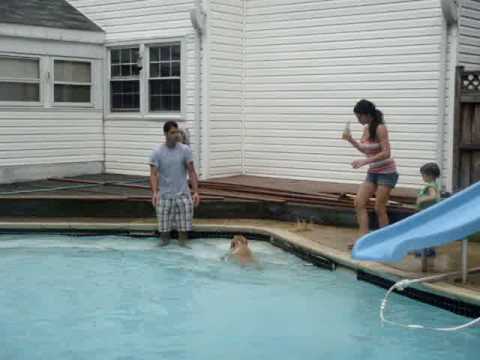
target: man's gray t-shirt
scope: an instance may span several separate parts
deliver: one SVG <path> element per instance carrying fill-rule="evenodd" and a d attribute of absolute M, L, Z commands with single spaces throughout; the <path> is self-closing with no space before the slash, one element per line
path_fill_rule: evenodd
<path fill-rule="evenodd" d="M 192 154 L 191 150 L 188 146 L 178 143 L 173 148 L 169 148 L 166 144 L 158 145 L 152 152 L 149 163 L 157 168 L 159 173 L 159 184 L 160 196 L 163 198 L 171 198 L 181 194 L 190 194 L 190 193 L 187 181 L 187 163 L 192 160 Z"/>

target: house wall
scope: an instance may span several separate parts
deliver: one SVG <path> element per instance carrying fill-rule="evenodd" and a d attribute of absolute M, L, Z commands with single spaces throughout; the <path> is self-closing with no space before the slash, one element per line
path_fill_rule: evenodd
<path fill-rule="evenodd" d="M 464 65 L 466 70 L 476 70 L 480 69 L 480 0 L 460 0 L 459 25 L 459 36 L 458 59 L 459 65 Z"/>
<path fill-rule="evenodd" d="M 190 132 L 194 156 L 197 156 L 197 148 L 198 142 L 195 124 L 195 74 L 197 70 L 195 59 L 195 35 L 190 19 L 190 10 L 194 8 L 194 0 L 138 0 L 134 2 L 122 0 L 105 0 L 101 2 L 94 0 L 67 0 L 76 8 L 104 29 L 106 33 L 106 47 L 119 44 L 158 43 L 174 40 L 178 40 L 182 42 L 183 51 L 182 56 L 183 106 L 184 112 L 178 116 L 163 116 L 156 114 L 141 115 L 132 113 L 128 114 L 109 113 L 109 108 L 106 108 L 104 124 L 105 146 L 105 168 L 107 172 L 127 174 L 148 175 L 148 158 L 153 147 L 164 140 L 162 127 L 166 120 L 176 120 L 181 128 L 187 128 Z M 104 93 L 109 96 L 108 83 Z"/>
<path fill-rule="evenodd" d="M 417 169 L 424 163 L 438 159 L 438 120 L 443 116 L 444 143 L 442 160 L 444 170 L 449 167 L 449 119 L 451 115 L 449 81 L 452 54 L 447 53 L 447 73 L 442 91 L 441 60 L 442 16 L 439 0 L 334 0 L 330 1 L 280 0 L 207 0 L 206 4 L 208 19 L 208 29 L 204 44 L 207 48 L 208 78 L 208 121 L 207 160 L 209 177 L 245 174 L 345 182 L 357 182 L 364 178 L 364 169 L 352 170 L 349 165 L 352 159 L 362 156 L 338 138 L 346 121 L 352 121 L 354 134 L 358 137 L 361 130 L 352 115 L 353 104 L 362 98 L 373 100 L 383 112 L 390 131 L 393 154 L 399 166 L 401 186 L 416 186 L 421 182 Z M 190 23 L 189 12 L 195 1 L 141 0 L 133 3 L 120 0 L 106 0 L 100 4 L 93 0 L 68 0 L 106 31 L 107 45 L 121 42 L 152 41 L 182 37 L 186 52 L 185 65 L 185 111 L 179 125 L 189 128 L 193 141 L 197 141 L 194 113 L 195 95 L 194 75 L 196 70 L 193 30 Z M 146 159 L 152 147 L 162 138 L 161 127 L 166 119 L 141 116 L 116 116 L 107 112 L 105 116 L 106 171 L 133 174 L 146 174 Z M 439 96 L 445 95 L 445 112 L 439 110 Z M 479 1 L 465 1 L 471 6 Z M 448 33 L 449 45 L 454 35 Z M 444 183 L 449 181 L 445 174 Z"/>
<path fill-rule="evenodd" d="M 39 56 L 41 60 L 40 86 L 44 89 L 42 96 L 46 96 L 51 87 L 48 66 L 54 57 L 65 57 L 79 59 L 87 59 L 92 61 L 92 97 L 94 105 L 90 107 L 53 106 L 47 102 L 37 106 L 13 105 L 0 104 L 0 183 L 6 183 L 38 179 L 54 176 L 69 176 L 90 173 L 98 173 L 102 171 L 104 157 L 102 127 L 103 105 L 102 91 L 100 87 L 103 76 L 103 45 L 67 42 L 51 40 L 36 40 L 18 37 L 0 36 L 0 52 L 5 55 Z"/>
<path fill-rule="evenodd" d="M 209 177 L 236 175 L 242 173 L 243 113 L 243 26 L 244 19 L 243 15 L 245 0 L 210 0 L 208 11 L 208 58 L 209 68 L 208 72 L 209 116 L 209 136 L 208 140 L 209 152 Z"/>
<path fill-rule="evenodd" d="M 385 114 L 394 156 L 400 169 L 400 186 L 417 186 L 421 181 L 418 169 L 423 163 L 437 160 L 439 108 L 442 21 L 443 17 L 438 0 L 355 0 L 310 1 L 296 0 L 294 4 L 289 0 L 247 0 L 245 35 L 245 140 L 245 174 L 344 182 L 361 181 L 366 169 L 352 170 L 349 163 L 362 156 L 340 139 L 345 122 L 355 120 L 352 113 L 353 105 L 361 98 L 372 99 Z M 360 135 L 360 126 L 356 123 L 352 126 L 355 137 Z"/>
<path fill-rule="evenodd" d="M 480 69 L 480 1 L 476 0 L 460 0 L 459 2 L 457 23 L 450 26 L 448 30 L 448 47 L 446 79 L 446 107 L 444 123 L 444 164 L 443 169 L 445 170 L 442 177 L 446 190 L 452 191 L 453 167 L 453 139 L 454 117 L 455 67 L 458 65 L 463 66 L 468 70 L 476 70 Z"/>

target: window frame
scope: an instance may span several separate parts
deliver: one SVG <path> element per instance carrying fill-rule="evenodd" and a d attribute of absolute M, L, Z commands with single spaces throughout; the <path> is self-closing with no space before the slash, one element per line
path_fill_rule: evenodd
<path fill-rule="evenodd" d="M 44 105 L 45 101 L 45 85 L 42 80 L 42 77 L 44 65 L 44 59 L 40 56 L 23 54 L 0 53 L 0 57 L 7 58 L 19 59 L 36 60 L 38 61 L 38 66 L 39 76 L 38 81 L 29 80 L 25 81 L 19 81 L 15 79 L 0 78 L 0 83 L 5 82 L 25 83 L 34 84 L 38 84 L 39 88 L 39 101 L 4 101 L 0 100 L 0 107 L 40 107 Z"/>
<path fill-rule="evenodd" d="M 82 108 L 91 108 L 95 106 L 95 80 L 94 61 L 90 59 L 86 59 L 70 57 L 50 56 L 49 73 L 49 88 L 50 102 L 53 107 Z M 90 86 L 90 102 L 55 102 L 55 84 L 80 85 L 88 85 L 85 83 L 63 82 L 55 82 L 55 60 L 70 62 L 81 62 L 90 64 L 90 83 L 87 84 Z"/>
<path fill-rule="evenodd" d="M 32 102 L 30 101 L 0 101 L 0 109 L 27 109 L 32 108 L 45 109 L 62 108 L 60 109 L 93 108 L 97 108 L 97 105 L 102 103 L 101 92 L 99 77 L 101 74 L 100 62 L 103 66 L 104 60 L 99 58 L 89 58 L 62 56 L 47 54 L 16 53 L 4 51 L 0 51 L 0 57 L 21 58 L 38 60 L 39 64 L 39 101 Z M 90 63 L 91 78 L 90 81 L 90 103 L 78 103 L 74 102 L 62 103 L 54 103 L 54 60 L 58 60 L 86 62 Z"/>
<path fill-rule="evenodd" d="M 168 114 L 176 114 L 182 112 L 182 99 L 184 96 L 182 85 L 183 72 L 182 63 L 183 58 L 182 49 L 181 43 L 177 42 L 167 42 L 159 44 L 149 44 L 145 52 L 148 52 L 148 60 L 146 69 L 147 85 L 147 95 L 146 93 L 147 101 L 147 109 L 149 114 L 161 114 L 159 115 Z M 180 45 L 180 75 L 173 77 L 168 77 L 168 80 L 173 79 L 180 79 L 180 111 L 154 111 L 150 110 L 151 106 L 150 85 L 150 80 L 167 80 L 167 77 L 163 77 L 159 76 L 155 77 L 152 77 L 150 71 L 150 49 L 157 47 L 171 46 L 174 45 Z M 159 64 L 162 62 L 158 62 Z"/>
<path fill-rule="evenodd" d="M 107 47 L 107 60 L 106 64 L 107 70 L 107 79 L 105 83 L 105 99 L 108 104 L 108 108 L 106 107 L 106 111 L 110 114 L 121 114 L 126 116 L 131 115 L 136 115 L 141 113 L 142 109 L 142 94 L 141 81 L 142 73 L 140 70 L 138 77 L 132 76 L 128 77 L 124 77 L 117 80 L 122 81 L 138 81 L 139 85 L 139 111 L 112 111 L 112 107 L 111 100 L 112 99 L 111 86 L 112 81 L 111 67 L 112 69 L 111 58 L 111 50 L 131 49 L 138 48 L 139 56 L 141 56 L 141 52 L 142 50 L 140 44 L 133 44 L 131 45 L 122 45 L 110 47 Z"/>
<path fill-rule="evenodd" d="M 181 37 L 175 37 L 158 39 L 138 40 L 106 43 L 105 69 L 104 104 L 106 119 L 131 119 L 164 120 L 173 120 L 182 121 L 186 119 L 186 77 L 187 60 L 185 51 L 186 36 Z M 168 45 L 177 44 L 180 46 L 180 111 L 171 112 L 149 111 L 150 102 L 149 95 L 150 65 L 150 47 L 155 47 Z M 112 79 L 111 74 L 111 49 L 133 48 L 138 46 L 141 59 L 142 69 L 139 74 L 140 106 L 140 111 L 136 112 L 112 112 L 111 107 L 111 99 L 110 84 Z"/>

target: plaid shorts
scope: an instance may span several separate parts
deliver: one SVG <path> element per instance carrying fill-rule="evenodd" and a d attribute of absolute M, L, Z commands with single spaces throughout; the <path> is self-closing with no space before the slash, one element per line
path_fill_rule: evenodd
<path fill-rule="evenodd" d="M 193 211 L 193 204 L 191 196 L 188 194 L 182 194 L 171 198 L 160 199 L 156 210 L 158 222 L 158 230 L 160 233 L 169 232 L 173 229 L 183 232 L 191 231 L 192 227 Z"/>

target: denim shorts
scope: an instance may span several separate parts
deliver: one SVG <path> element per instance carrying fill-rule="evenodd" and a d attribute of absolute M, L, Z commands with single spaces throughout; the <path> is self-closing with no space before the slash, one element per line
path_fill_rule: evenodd
<path fill-rule="evenodd" d="M 372 183 L 376 185 L 381 185 L 386 186 L 392 188 L 394 188 L 397 183 L 399 176 L 400 175 L 396 172 L 383 174 L 376 173 L 372 173 L 368 172 L 367 174 L 366 181 Z"/>

